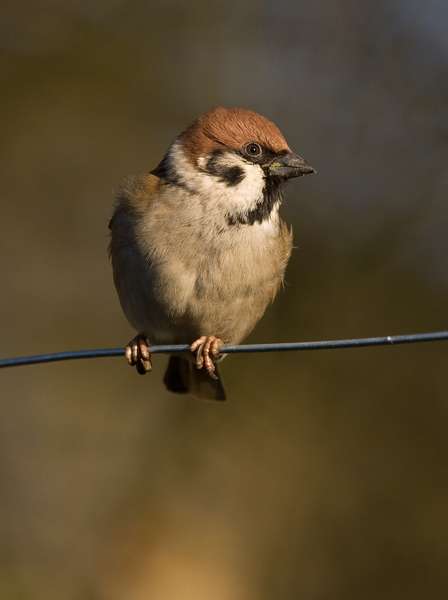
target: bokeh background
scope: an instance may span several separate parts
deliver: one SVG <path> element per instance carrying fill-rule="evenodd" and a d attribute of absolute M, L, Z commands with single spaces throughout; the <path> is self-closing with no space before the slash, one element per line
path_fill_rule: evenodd
<path fill-rule="evenodd" d="M 154 169 L 172 139 L 200 113 L 218 105 L 251 108 L 276 122 L 293 149 L 316 168 L 317 175 L 291 182 L 282 216 L 294 226 L 296 248 L 287 272 L 287 285 L 248 342 L 307 341 L 447 330 L 448 272 L 448 4 L 443 0 L 280 0 L 274 3 L 263 0 L 4 0 L 0 5 L 0 181 L 0 356 L 7 357 L 67 350 L 124 346 L 133 334 L 119 308 L 107 256 L 108 228 L 114 192 L 126 176 Z M 230 401 L 221 406 L 168 394 L 161 383 L 166 357 L 155 356 L 153 374 L 140 378 L 117 357 L 1 370 L 0 377 L 0 597 L 9 600 L 246 600 L 446 599 L 448 595 L 448 347 L 445 342 L 388 348 L 228 357 L 222 369 Z"/>

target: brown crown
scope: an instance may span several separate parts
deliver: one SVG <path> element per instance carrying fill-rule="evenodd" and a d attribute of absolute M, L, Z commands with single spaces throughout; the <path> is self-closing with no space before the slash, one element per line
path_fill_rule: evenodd
<path fill-rule="evenodd" d="M 290 151 L 289 147 L 279 129 L 270 121 L 264 117 L 252 111 L 238 108 L 230 109 L 218 107 L 202 115 L 179 136 L 185 153 L 194 164 L 200 156 L 205 156 L 217 149 L 230 148 L 238 148 L 249 142 L 256 142 L 276 153 L 286 150 Z"/>

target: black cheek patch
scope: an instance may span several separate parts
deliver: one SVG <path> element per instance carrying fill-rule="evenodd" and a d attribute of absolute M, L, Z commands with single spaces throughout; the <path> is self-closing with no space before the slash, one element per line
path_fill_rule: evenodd
<path fill-rule="evenodd" d="M 227 185 L 230 187 L 235 186 L 242 182 L 245 176 L 244 170 L 241 167 L 236 166 L 224 169 L 220 179 Z"/>
<path fill-rule="evenodd" d="M 227 166 L 220 161 L 222 153 L 221 151 L 215 151 L 207 162 L 206 171 L 210 174 L 217 177 L 219 181 L 226 184 L 227 186 L 232 187 L 237 185 L 242 182 L 245 176 L 243 168 L 236 166 Z"/>

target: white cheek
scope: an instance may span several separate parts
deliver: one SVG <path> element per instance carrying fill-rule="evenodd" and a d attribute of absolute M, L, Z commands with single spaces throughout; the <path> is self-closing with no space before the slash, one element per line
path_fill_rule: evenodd
<path fill-rule="evenodd" d="M 258 165 L 253 165 L 245 163 L 237 165 L 244 170 L 245 176 L 241 183 L 235 186 L 235 208 L 240 207 L 250 208 L 252 204 L 254 207 L 258 201 L 262 198 L 264 185 L 264 174 L 262 168 Z M 229 194 L 229 188 L 227 188 L 228 192 Z M 230 188 L 231 191 L 234 188 Z"/>
<path fill-rule="evenodd" d="M 263 196 L 264 180 L 264 175 L 262 169 L 257 165 L 249 165 L 241 161 L 235 164 L 244 170 L 245 175 L 241 182 L 234 186 L 230 186 L 213 176 L 207 175 L 207 181 L 208 193 L 212 193 L 218 201 L 223 212 L 243 212 L 255 208 Z"/>
<path fill-rule="evenodd" d="M 179 178 L 188 188 L 202 195 L 213 196 L 218 206 L 226 212 L 232 211 L 250 210 L 255 207 L 263 195 L 264 181 L 264 174 L 262 168 L 258 165 L 248 164 L 238 156 L 230 154 L 225 164 L 230 167 L 236 166 L 244 170 L 245 175 L 243 180 L 236 185 L 230 186 L 215 176 L 204 172 L 193 166 L 185 157 L 179 143 L 174 143 L 171 149 L 173 157 L 172 164 L 176 164 L 176 171 Z M 200 157 L 197 162 L 198 167 L 204 169 L 207 164 L 207 157 Z"/>

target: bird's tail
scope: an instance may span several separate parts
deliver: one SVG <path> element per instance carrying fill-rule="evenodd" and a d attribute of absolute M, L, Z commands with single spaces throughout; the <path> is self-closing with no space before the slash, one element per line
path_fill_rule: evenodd
<path fill-rule="evenodd" d="M 182 394 L 189 393 L 198 399 L 206 401 L 222 401 L 226 400 L 226 395 L 220 379 L 212 379 L 204 369 L 198 369 L 194 363 L 184 358 L 171 355 L 164 378 L 164 383 L 167 389 L 173 392 Z M 216 364 L 215 366 L 215 374 L 219 376 Z"/>

